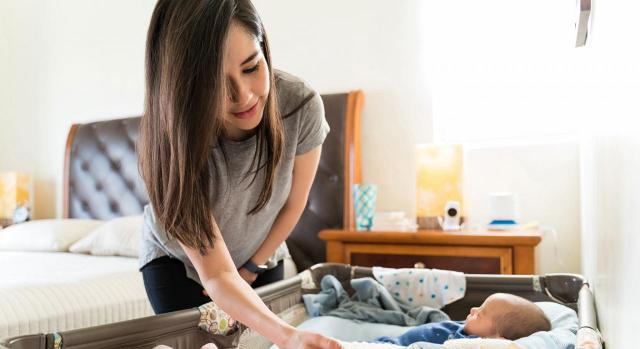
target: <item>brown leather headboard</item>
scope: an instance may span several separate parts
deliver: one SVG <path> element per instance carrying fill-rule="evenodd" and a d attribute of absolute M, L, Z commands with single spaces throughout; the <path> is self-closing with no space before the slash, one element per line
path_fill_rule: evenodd
<path fill-rule="evenodd" d="M 149 199 L 138 170 L 136 147 L 140 117 L 128 118 L 72 125 L 68 136 L 65 157 L 63 212 L 65 218 L 77 218 L 110 219 L 122 216 L 141 214 Z M 361 181 L 360 161 L 360 117 L 364 99 L 363 91 L 354 91 L 349 93 L 322 95 L 326 115 L 331 131 L 324 143 L 318 171 L 310 192 L 307 206 L 298 224 L 287 241 L 294 260 L 300 271 L 314 264 L 325 261 L 325 245 L 317 236 L 321 229 L 353 228 L 352 185 Z"/>

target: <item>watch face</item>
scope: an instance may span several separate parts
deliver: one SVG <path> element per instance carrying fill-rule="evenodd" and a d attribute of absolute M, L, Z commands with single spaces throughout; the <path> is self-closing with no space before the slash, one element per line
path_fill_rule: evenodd
<path fill-rule="evenodd" d="M 22 223 L 28 220 L 29 218 L 29 211 L 27 207 L 25 206 L 20 206 L 15 209 L 13 216 L 13 223 Z"/>

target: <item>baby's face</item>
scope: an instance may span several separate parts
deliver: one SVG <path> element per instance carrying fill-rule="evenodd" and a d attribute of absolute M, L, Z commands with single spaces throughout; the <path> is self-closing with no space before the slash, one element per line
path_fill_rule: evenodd
<path fill-rule="evenodd" d="M 484 303 L 479 307 L 472 308 L 466 319 L 464 329 L 467 334 L 474 335 L 484 338 L 499 338 L 494 321 L 495 316 L 497 316 L 507 304 L 499 297 L 492 295 L 486 299 Z"/>

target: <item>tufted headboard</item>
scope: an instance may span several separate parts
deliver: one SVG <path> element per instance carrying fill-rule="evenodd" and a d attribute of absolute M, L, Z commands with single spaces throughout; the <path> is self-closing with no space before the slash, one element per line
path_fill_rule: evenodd
<path fill-rule="evenodd" d="M 140 117 L 120 119 L 72 125 L 68 135 L 65 156 L 63 214 L 65 218 L 89 218 L 106 220 L 122 216 L 141 214 L 148 201 L 148 196 L 138 170 L 136 147 Z M 309 200 L 300 220 L 287 241 L 291 253 L 298 270 L 303 270 L 316 263 L 325 261 L 325 244 L 317 236 L 320 230 L 354 226 L 352 198 L 352 184 L 360 182 L 360 116 L 365 97 L 361 90 L 347 93 L 322 95 L 326 118 L 332 129 L 324 143 L 318 170 L 309 195 Z"/>

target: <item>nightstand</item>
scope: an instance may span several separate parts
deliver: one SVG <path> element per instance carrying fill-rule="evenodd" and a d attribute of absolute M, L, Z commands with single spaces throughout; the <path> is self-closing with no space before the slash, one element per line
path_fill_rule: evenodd
<path fill-rule="evenodd" d="M 463 231 L 447 232 L 435 230 L 420 230 L 416 232 L 393 232 L 329 230 L 322 230 L 318 236 L 327 243 L 327 261 L 362 266 L 378 266 L 398 268 L 432 268 L 452 270 L 477 274 L 534 274 L 535 259 L 534 248 L 541 240 L 541 235 L 537 230 L 515 231 Z"/>

